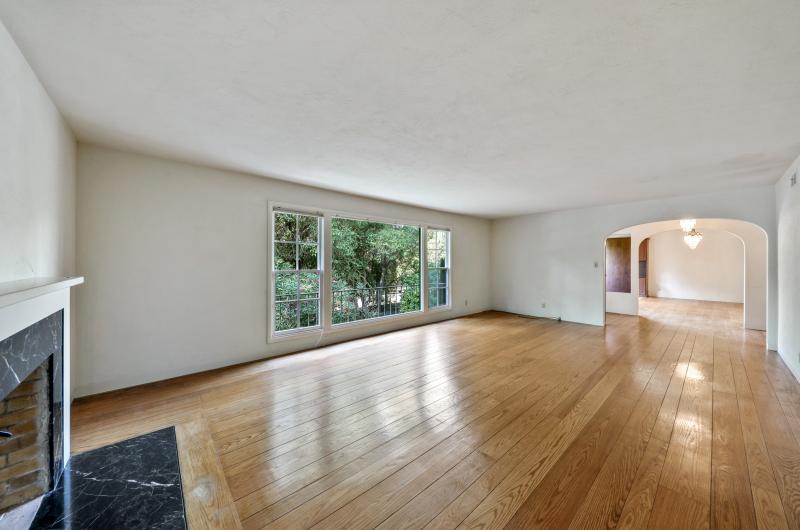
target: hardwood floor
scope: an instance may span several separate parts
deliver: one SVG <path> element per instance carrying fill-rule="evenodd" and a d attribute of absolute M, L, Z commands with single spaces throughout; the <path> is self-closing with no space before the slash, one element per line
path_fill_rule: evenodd
<path fill-rule="evenodd" d="M 191 528 L 574 528 L 719 528 L 800 529 L 800 387 L 776 353 L 765 351 L 764 333 L 741 329 L 742 307 L 736 304 L 644 299 L 641 318 L 609 314 L 606 328 L 526 318 L 492 312 L 79 400 L 73 408 L 73 449 L 78 452 L 169 425 L 177 426 L 187 511 Z"/>

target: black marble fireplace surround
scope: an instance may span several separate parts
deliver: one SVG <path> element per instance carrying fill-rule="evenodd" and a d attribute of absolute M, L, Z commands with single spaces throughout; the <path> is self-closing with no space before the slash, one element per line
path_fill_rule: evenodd
<path fill-rule="evenodd" d="M 0 341 L 0 399 L 1 401 L 35 370 L 45 363 L 49 363 L 50 385 L 50 486 L 51 490 L 58 481 L 64 466 L 63 437 L 63 311 L 58 311 L 10 337 Z M 13 441 L 13 426 L 11 432 Z"/>

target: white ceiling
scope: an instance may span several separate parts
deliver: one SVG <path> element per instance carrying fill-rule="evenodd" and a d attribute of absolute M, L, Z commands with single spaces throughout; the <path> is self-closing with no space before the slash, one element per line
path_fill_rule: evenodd
<path fill-rule="evenodd" d="M 0 0 L 0 17 L 81 140 L 413 204 L 490 217 L 697 192 L 776 181 L 800 151 L 800 3 L 795 0 L 603 0 L 599 1 L 371 0 L 237 0 L 85 0 L 69 2 Z"/>

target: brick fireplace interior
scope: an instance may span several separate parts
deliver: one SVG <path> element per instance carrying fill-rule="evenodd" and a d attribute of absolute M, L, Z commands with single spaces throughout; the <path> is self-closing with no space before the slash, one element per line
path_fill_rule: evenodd
<path fill-rule="evenodd" d="M 35 370 L 4 399 L 0 403 L 0 430 L 13 436 L 0 438 L 0 513 L 4 512 L 44 494 L 50 489 L 52 474 L 52 445 L 50 364 L 49 359 Z"/>

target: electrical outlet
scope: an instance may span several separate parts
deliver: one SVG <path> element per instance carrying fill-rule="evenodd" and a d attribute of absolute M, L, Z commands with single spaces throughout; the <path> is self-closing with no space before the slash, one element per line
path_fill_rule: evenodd
<path fill-rule="evenodd" d="M 594 261 L 594 268 L 597 269 L 599 268 L 599 263 L 598 261 Z"/>
<path fill-rule="evenodd" d="M 541 303 L 541 308 L 544 309 L 546 308 L 546 303 L 542 302 L 544 303 Z"/>
<path fill-rule="evenodd" d="M 797 172 L 795 172 L 790 178 L 790 186 L 795 186 L 797 182 Z"/>
<path fill-rule="evenodd" d="M 464 302 L 464 306 L 467 307 L 468 305 L 468 299 L 465 299 Z"/>

